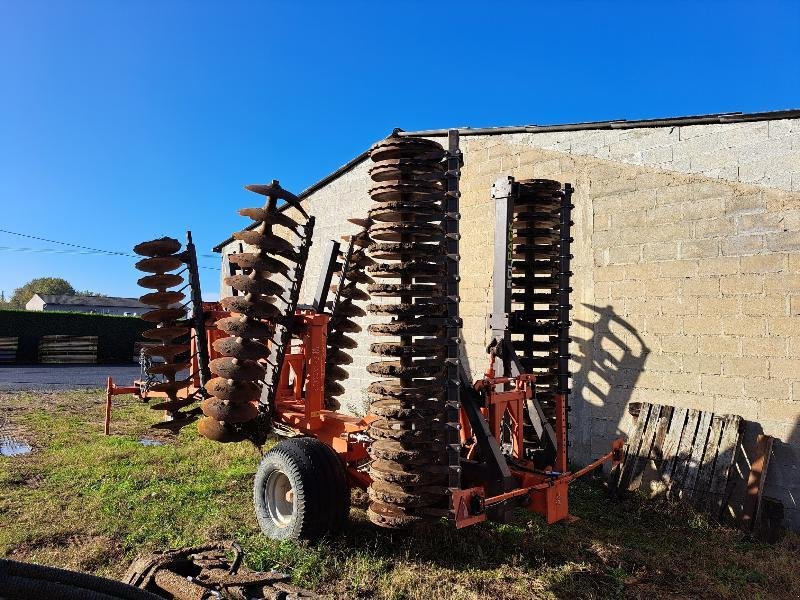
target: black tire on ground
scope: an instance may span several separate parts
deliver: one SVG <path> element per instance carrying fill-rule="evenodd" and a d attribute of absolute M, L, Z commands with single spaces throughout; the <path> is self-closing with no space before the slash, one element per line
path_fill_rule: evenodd
<path fill-rule="evenodd" d="M 346 524 L 350 506 L 350 495 L 344 465 L 334 450 L 315 438 L 303 437 L 283 440 L 271 449 L 263 458 L 256 473 L 254 487 L 255 512 L 260 526 L 265 535 L 276 540 L 299 539 L 314 541 L 327 534 L 339 532 Z"/>
<path fill-rule="evenodd" d="M 0 559 L 0 598 L 19 600 L 51 600 L 55 598 L 62 600 L 160 600 L 160 596 L 120 582 L 73 571 L 39 565 Z"/>

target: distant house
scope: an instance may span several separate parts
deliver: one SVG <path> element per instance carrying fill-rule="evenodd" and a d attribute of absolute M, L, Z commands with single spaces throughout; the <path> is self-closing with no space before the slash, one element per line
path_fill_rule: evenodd
<path fill-rule="evenodd" d="M 33 311 L 61 311 L 113 315 L 138 316 L 153 308 L 134 298 L 108 297 L 73 295 L 59 295 L 35 294 L 26 304 L 26 309 Z"/>

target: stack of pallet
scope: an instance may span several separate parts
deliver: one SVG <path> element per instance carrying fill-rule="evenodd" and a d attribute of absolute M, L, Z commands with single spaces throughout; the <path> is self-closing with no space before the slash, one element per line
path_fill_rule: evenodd
<path fill-rule="evenodd" d="M 741 417 L 734 415 L 719 415 L 704 411 L 643 403 L 621 467 L 619 483 L 620 489 L 630 491 L 641 490 L 653 496 L 665 494 L 669 497 L 688 501 L 701 510 L 720 515 L 727 501 L 726 489 L 740 436 Z"/>
<path fill-rule="evenodd" d="M 18 337 L 0 337 L 0 363 L 13 363 L 16 361 L 18 342 Z"/>
<path fill-rule="evenodd" d="M 41 338 L 39 346 L 39 363 L 64 364 L 97 363 L 98 336 L 90 336 L 48 335 Z"/>

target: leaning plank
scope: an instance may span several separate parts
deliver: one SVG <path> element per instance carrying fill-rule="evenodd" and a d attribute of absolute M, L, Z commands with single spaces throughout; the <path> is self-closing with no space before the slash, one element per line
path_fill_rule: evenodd
<path fill-rule="evenodd" d="M 693 444 L 691 454 L 681 488 L 680 497 L 691 498 L 696 483 L 700 465 L 706 450 L 712 415 L 710 411 L 701 413 L 697 430 Z"/>
<path fill-rule="evenodd" d="M 664 443 L 668 432 L 673 413 L 675 409 L 670 406 L 663 406 L 661 410 L 655 430 L 655 433 L 649 457 L 645 459 L 644 466 L 641 476 L 640 490 L 642 489 L 651 496 L 655 496 L 664 491 L 659 475 L 662 462 L 664 457 L 663 452 Z"/>
<path fill-rule="evenodd" d="M 757 519 L 762 496 L 774 438 L 760 433 L 757 439 L 756 450 L 747 483 L 747 492 L 745 497 L 742 524 L 743 529 L 750 531 Z"/>
<path fill-rule="evenodd" d="M 672 472 L 677 455 L 679 445 L 686 421 L 688 410 L 685 408 L 674 408 L 669 429 L 662 448 L 663 460 L 660 469 L 660 478 L 663 486 L 668 490 L 672 479 Z"/>
<path fill-rule="evenodd" d="M 683 486 L 683 483 L 690 457 L 699 419 L 701 412 L 691 408 L 688 412 L 686 421 L 678 449 L 670 484 L 669 493 L 670 497 L 678 497 Z"/>
<path fill-rule="evenodd" d="M 720 512 L 727 503 L 726 492 L 734 463 L 737 448 L 741 441 L 742 418 L 737 415 L 724 415 L 716 461 L 706 503 L 707 509 L 715 518 L 721 518 Z"/>
<path fill-rule="evenodd" d="M 652 404 L 647 403 L 643 403 L 641 407 L 634 431 L 629 439 L 620 472 L 619 489 L 623 490 L 627 490 L 630 483 L 632 470 L 637 456 L 641 446 L 642 438 L 648 419 Z"/>
<path fill-rule="evenodd" d="M 650 456 L 660 418 L 660 414 L 663 408 L 660 404 L 651 406 L 649 418 L 642 437 L 642 442 L 631 471 L 631 478 L 627 491 L 633 491 L 638 490 L 641 485 L 643 472 Z"/>
<path fill-rule="evenodd" d="M 696 507 L 701 510 L 705 510 L 714 474 L 714 470 L 719 448 L 719 444 L 723 428 L 724 418 L 723 416 L 712 414 L 710 430 L 701 462 L 699 468 L 697 479 L 694 489 L 689 491 L 689 496 Z"/>

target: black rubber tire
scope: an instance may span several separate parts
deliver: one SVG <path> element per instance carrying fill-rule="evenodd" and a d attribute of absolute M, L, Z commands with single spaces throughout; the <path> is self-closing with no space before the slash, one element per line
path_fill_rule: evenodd
<path fill-rule="evenodd" d="M 344 466 L 336 452 L 315 438 L 303 437 L 283 440 L 271 449 L 263 458 L 256 473 L 254 487 L 254 502 L 256 515 L 260 526 L 266 536 L 276 540 L 297 539 L 315 541 L 327 534 L 337 533 L 346 525 L 350 506 L 350 493 Z M 289 480 L 294 496 L 292 513 L 288 523 L 280 524 L 271 517 L 267 504 L 266 491 L 269 476 L 277 471 L 284 474 Z"/>
<path fill-rule="evenodd" d="M 51 600 L 56 597 L 62 600 L 157 600 L 161 597 L 141 589 L 116 581 L 67 570 L 39 565 L 0 559 L 0 598 L 20 600 Z"/>

